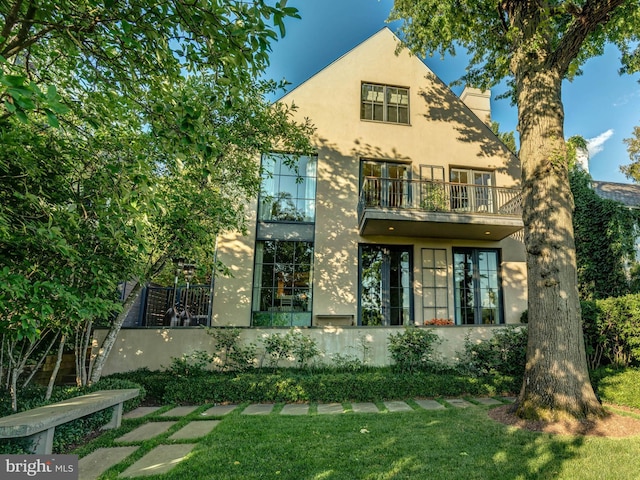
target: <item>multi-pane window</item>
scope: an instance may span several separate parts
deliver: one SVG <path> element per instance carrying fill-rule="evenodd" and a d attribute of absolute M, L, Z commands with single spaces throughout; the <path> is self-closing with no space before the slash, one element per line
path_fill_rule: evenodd
<path fill-rule="evenodd" d="M 450 207 L 449 205 L 448 192 L 447 188 L 444 182 L 445 178 L 444 167 L 432 165 L 420 165 L 419 202 L 420 208 L 429 211 L 449 211 Z"/>
<path fill-rule="evenodd" d="M 435 165 L 420 165 L 420 179 L 424 181 L 437 182 L 445 182 L 444 173 L 444 167 Z"/>
<path fill-rule="evenodd" d="M 407 124 L 409 123 L 409 90 L 405 88 L 382 85 L 363 83 L 361 97 L 361 119 L 385 122 Z"/>
<path fill-rule="evenodd" d="M 299 156 L 271 153 L 262 156 L 262 186 L 260 196 L 258 218 L 263 221 L 296 222 L 315 222 L 316 167 L 316 156 Z"/>
<path fill-rule="evenodd" d="M 360 277 L 359 281 L 360 315 L 359 324 L 364 326 L 397 325 L 408 325 L 412 323 L 412 247 L 392 245 L 360 245 Z"/>
<path fill-rule="evenodd" d="M 272 240 L 257 242 L 254 275 L 253 304 L 253 317 L 252 325 L 257 326 L 311 326 L 311 309 L 313 246 L 313 242 L 284 241 Z"/>
<path fill-rule="evenodd" d="M 503 323 L 502 300 L 502 293 L 500 281 L 500 266 L 499 250 L 491 249 L 463 248 L 454 248 L 453 252 L 454 266 L 454 291 L 456 324 L 496 324 Z"/>
<path fill-rule="evenodd" d="M 408 164 L 391 162 L 364 160 L 361 165 L 361 187 L 364 192 L 364 196 L 367 206 L 394 207 L 399 207 L 406 206 L 409 201 L 409 180 L 411 176 L 411 166 Z"/>
<path fill-rule="evenodd" d="M 423 248 L 422 254 L 423 320 L 426 323 L 434 323 L 433 320 L 449 319 L 448 300 L 448 290 L 447 257 L 445 249 L 433 249 Z"/>
<path fill-rule="evenodd" d="M 457 211 L 481 212 L 494 213 L 493 188 L 493 173 L 489 171 L 483 171 L 468 169 L 452 168 L 450 172 L 450 180 L 452 184 L 451 191 L 451 208 Z"/>
<path fill-rule="evenodd" d="M 311 326 L 312 291 L 313 237 L 315 217 L 316 177 L 316 157 L 270 153 L 262 156 L 262 180 L 259 202 L 254 269 L 252 312 L 252 326 Z"/>

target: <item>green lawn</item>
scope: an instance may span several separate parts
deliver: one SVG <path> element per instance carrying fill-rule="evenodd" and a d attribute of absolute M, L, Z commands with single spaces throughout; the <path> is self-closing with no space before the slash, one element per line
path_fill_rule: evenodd
<path fill-rule="evenodd" d="M 352 480 L 361 479 L 572 479 L 596 479 L 635 480 L 640 478 L 640 436 L 623 439 L 610 439 L 574 436 L 558 436 L 523 431 L 497 423 L 487 417 L 488 407 L 477 406 L 467 409 L 448 408 L 440 411 L 417 410 L 413 412 L 401 413 L 284 416 L 273 413 L 267 416 L 242 416 L 239 409 L 224 417 L 219 425 L 207 436 L 201 439 L 189 458 L 179 464 L 167 474 L 144 478 L 169 480 L 280 479 Z M 152 440 L 139 443 L 140 447 L 133 457 L 106 472 L 100 479 L 115 479 L 119 473 L 158 444 L 171 444 L 167 437 L 187 423 L 198 419 L 203 407 L 177 423 L 169 432 Z M 147 421 L 153 421 L 164 409 L 148 418 L 125 421 L 120 429 L 107 433 L 75 452 L 83 456 L 96 448 L 113 445 L 113 439 Z"/>

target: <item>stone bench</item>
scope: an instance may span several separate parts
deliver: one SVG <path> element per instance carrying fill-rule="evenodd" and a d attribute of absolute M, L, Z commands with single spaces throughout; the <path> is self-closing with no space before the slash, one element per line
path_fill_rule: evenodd
<path fill-rule="evenodd" d="M 52 454 L 53 438 L 56 425 L 57 426 L 88 415 L 113 407 L 113 413 L 111 419 L 102 429 L 116 428 L 120 426 L 122 418 L 123 405 L 125 401 L 136 397 L 139 393 L 139 389 L 123 389 L 119 390 L 103 390 L 44 406 L 0 418 L 0 438 L 19 438 L 26 437 L 32 441 L 31 448 L 32 453 L 39 454 Z"/>

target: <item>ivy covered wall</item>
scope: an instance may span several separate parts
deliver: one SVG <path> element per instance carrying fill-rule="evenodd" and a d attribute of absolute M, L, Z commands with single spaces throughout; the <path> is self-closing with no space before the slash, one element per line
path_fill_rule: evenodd
<path fill-rule="evenodd" d="M 640 210 L 630 209 L 621 203 L 599 197 L 591 187 L 592 180 L 589 174 L 580 168 L 573 168 L 570 174 L 570 181 L 575 203 L 574 220 L 579 291 L 582 299 L 587 300 L 619 296 L 640 292 L 639 265 L 636 259 L 635 245 L 640 217 Z"/>

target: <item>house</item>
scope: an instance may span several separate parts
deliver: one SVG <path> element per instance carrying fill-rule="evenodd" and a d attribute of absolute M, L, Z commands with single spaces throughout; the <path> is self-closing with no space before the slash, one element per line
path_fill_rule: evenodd
<path fill-rule="evenodd" d="M 592 181 L 592 186 L 597 195 L 601 198 L 619 202 L 629 208 L 640 208 L 640 185 L 599 181 Z"/>
<path fill-rule="evenodd" d="M 298 157 L 292 152 L 265 152 L 260 159 L 264 173 L 261 194 L 251 207 L 248 235 L 228 234 L 219 239 L 218 258 L 230 268 L 233 277 L 216 278 L 211 326 L 244 326 L 243 338 L 251 341 L 282 327 L 306 327 L 304 333 L 313 336 L 328 357 L 336 353 L 353 353 L 358 341 L 369 342 L 371 364 L 388 363 L 387 336 L 406 325 L 431 325 L 446 340 L 440 348 L 444 357 L 454 357 L 467 338 L 489 337 L 500 325 L 517 324 L 527 306 L 525 253 L 522 234 L 519 161 L 490 130 L 490 93 L 468 88 L 458 98 L 421 60 L 404 50 L 396 52 L 400 40 L 386 27 L 279 99 L 298 106 L 297 115 L 310 118 L 317 129 L 314 139 L 317 155 Z M 144 364 L 152 368 L 170 364 L 170 357 L 208 347 L 210 339 L 199 329 L 123 330 L 106 371 L 131 369 Z"/>
<path fill-rule="evenodd" d="M 599 181 L 593 180 L 591 184 L 594 191 L 600 198 L 621 203 L 626 208 L 634 210 L 640 209 L 640 185 L 636 184 L 630 184 L 613 182 Z M 636 223 L 635 236 L 635 258 L 631 258 L 627 260 L 627 271 L 629 272 L 634 263 L 640 261 L 640 228 Z"/>

